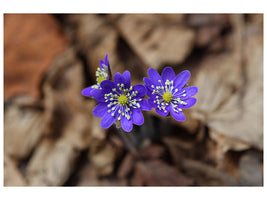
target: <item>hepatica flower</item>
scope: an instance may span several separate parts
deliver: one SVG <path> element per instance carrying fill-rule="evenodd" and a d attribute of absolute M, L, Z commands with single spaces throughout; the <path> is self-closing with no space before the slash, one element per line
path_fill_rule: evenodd
<path fill-rule="evenodd" d="M 100 87 L 101 82 L 109 79 L 109 70 L 108 53 L 105 58 L 105 61 L 101 60 L 100 61 L 100 67 L 97 68 L 96 75 L 96 84 L 86 88 L 82 90 L 82 94 L 85 96 L 89 96 L 93 95 L 90 93 L 95 89 L 99 89 Z"/>
<path fill-rule="evenodd" d="M 101 127 L 105 129 L 109 128 L 114 123 L 118 120 L 121 124 L 122 129 L 129 133 L 132 130 L 133 124 L 138 125 L 142 125 L 144 122 L 144 118 L 141 111 L 144 110 L 150 111 L 154 107 L 157 113 L 163 116 L 167 116 L 169 113 L 178 121 L 184 121 L 185 117 L 182 111 L 184 109 L 192 107 L 196 102 L 196 98 L 192 97 L 198 92 L 197 86 L 185 87 L 191 73 L 187 70 L 182 72 L 176 76 L 172 68 L 170 67 L 164 67 L 161 77 L 155 69 L 151 68 L 148 71 L 149 78 L 144 78 L 145 86 L 140 84 L 131 87 L 131 76 L 129 71 L 125 71 L 122 76 L 118 71 L 114 77 L 114 81 L 109 80 L 111 77 L 110 68 L 108 60 L 108 55 L 106 55 L 105 60 L 106 61 L 100 60 L 100 66 L 96 72 L 96 84 L 82 90 L 82 94 L 85 96 L 93 96 L 98 101 L 98 105 L 94 108 L 93 113 L 95 117 L 102 117 L 100 124 Z M 146 94 L 151 98 L 147 100 L 143 98 Z"/>
<path fill-rule="evenodd" d="M 185 117 L 182 111 L 184 109 L 192 107 L 196 102 L 196 98 L 192 97 L 198 92 L 198 88 L 195 86 L 188 87 L 184 87 L 186 83 L 190 77 L 190 73 L 187 69 L 176 76 L 172 68 L 170 67 L 165 67 L 163 71 L 161 77 L 155 69 L 151 68 L 148 71 L 149 78 L 144 78 L 144 82 L 145 82 L 147 90 L 147 95 L 151 98 L 147 100 L 151 106 L 155 108 L 156 111 L 159 115 L 166 116 L 170 113 L 175 120 L 179 121 L 184 121 Z"/>
<path fill-rule="evenodd" d="M 110 127 L 116 120 L 119 120 L 123 129 L 128 132 L 132 131 L 133 124 L 140 125 L 144 124 L 144 118 L 141 110 L 151 110 L 151 106 L 146 102 L 148 101 L 142 98 L 146 93 L 146 87 L 140 84 L 131 87 L 131 77 L 129 71 L 125 71 L 122 76 L 118 71 L 114 77 L 114 82 L 110 80 L 105 80 L 100 83 L 100 88 L 96 89 L 91 92 L 92 96 L 98 101 L 98 104 L 93 111 L 94 116 L 99 117 L 103 117 L 100 123 L 101 127 L 105 129 Z"/>

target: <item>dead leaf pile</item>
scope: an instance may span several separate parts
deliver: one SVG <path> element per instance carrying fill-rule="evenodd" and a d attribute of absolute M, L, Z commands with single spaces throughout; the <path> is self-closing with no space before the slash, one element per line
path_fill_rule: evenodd
<path fill-rule="evenodd" d="M 4 175 L 4 186 L 227 186 L 263 186 L 263 14 L 66 14 L 62 15 L 42 14 L 5 14 L 4 19 Z M 186 116 L 186 122 L 178 122 L 170 118 L 164 118 L 153 112 L 144 112 L 145 122 L 143 126 L 134 126 L 132 133 L 124 134 L 115 125 L 106 130 L 100 128 L 100 118 L 94 117 L 92 112 L 96 104 L 95 100 L 81 96 L 82 89 L 95 83 L 95 72 L 100 59 L 104 59 L 107 53 L 113 74 L 127 70 L 131 72 L 132 84 L 142 83 L 143 77 L 147 76 L 147 71 L 151 66 L 161 72 L 165 66 L 172 66 L 176 74 L 186 69 L 191 70 L 191 77 L 188 84 L 198 86 L 197 104 L 184 112 Z"/>

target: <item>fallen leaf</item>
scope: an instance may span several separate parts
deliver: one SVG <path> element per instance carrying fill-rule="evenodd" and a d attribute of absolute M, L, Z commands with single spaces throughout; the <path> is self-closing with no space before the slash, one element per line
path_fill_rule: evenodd
<path fill-rule="evenodd" d="M 79 186 L 127 186 L 126 181 L 127 180 L 122 179 L 118 179 L 115 177 L 105 177 L 99 178 L 96 176 L 97 174 L 94 167 L 88 163 L 86 163 L 86 164 L 79 173 L 78 176 L 79 176 L 78 178 L 79 180 L 77 184 Z"/>
<path fill-rule="evenodd" d="M 140 154 L 143 158 L 150 159 L 154 159 L 162 157 L 164 155 L 165 151 L 164 147 L 160 145 L 159 145 L 154 144 L 150 145 L 141 151 Z"/>
<path fill-rule="evenodd" d="M 263 143 L 263 76 L 262 78 L 263 62 L 262 33 L 260 26 L 244 26 L 240 20 L 241 16 L 233 16 L 233 24 L 235 24 L 235 30 L 232 37 L 235 41 L 232 52 L 233 53 L 216 56 L 212 56 L 204 60 L 201 67 L 204 66 L 198 74 L 197 80 L 194 85 L 199 86 L 199 91 L 196 97 L 198 101 L 194 109 L 194 116 L 206 123 L 211 128 L 224 135 L 246 143 L 258 148 L 262 149 Z"/>
<path fill-rule="evenodd" d="M 210 136 L 213 141 L 215 141 L 216 145 L 211 147 L 211 151 L 210 149 L 209 152 L 210 156 L 217 165 L 223 165 L 224 159 L 225 154 L 230 150 L 237 151 L 242 151 L 247 149 L 251 146 L 250 145 L 239 140 L 234 139 L 225 135 L 219 133 L 213 130 L 212 129 L 209 133 Z"/>
<path fill-rule="evenodd" d="M 239 180 L 241 185 L 246 186 L 263 186 L 263 154 L 255 151 L 250 151 L 246 153 L 242 157 L 239 164 Z"/>
<path fill-rule="evenodd" d="M 217 25 L 221 25 L 225 24 L 229 22 L 229 14 L 191 14 L 189 15 L 188 16 L 187 22 L 190 26 L 199 27 L 204 26 Z"/>
<path fill-rule="evenodd" d="M 16 95 L 29 95 L 35 98 L 40 98 L 40 92 L 39 88 L 45 72 L 49 69 L 52 62 L 66 47 L 67 41 L 66 37 L 62 34 L 62 30 L 58 23 L 53 17 L 52 15 L 46 14 L 5 14 L 4 17 L 4 94 L 5 100 Z"/>
<path fill-rule="evenodd" d="M 93 167 L 96 169 L 96 173 L 103 176 L 106 175 L 108 175 L 113 172 L 115 159 L 116 157 L 116 149 L 109 143 L 103 143 L 103 145 L 96 148 L 91 147 L 89 155 L 89 158 L 92 163 Z"/>
<path fill-rule="evenodd" d="M 34 154 L 31 160 L 29 165 L 30 167 L 27 171 L 27 175 L 29 182 L 30 186 L 54 186 L 63 185 L 70 175 L 74 166 L 75 162 L 79 155 L 79 151 L 73 146 L 64 138 L 59 139 L 57 142 L 51 141 L 49 142 L 53 144 L 47 144 L 46 142 L 42 143 Z M 41 163 L 37 161 L 41 161 Z"/>
<path fill-rule="evenodd" d="M 4 186 L 26 186 L 27 184 L 27 182 L 20 172 L 17 166 L 17 165 L 16 161 L 15 161 L 7 155 L 4 155 Z"/>
<path fill-rule="evenodd" d="M 151 160 L 153 161 L 139 162 L 137 163 L 135 168 L 135 172 L 137 177 L 134 177 L 132 181 L 132 185 L 139 186 L 143 185 L 150 186 L 184 186 L 193 185 L 193 180 L 190 178 L 183 175 L 177 170 L 171 166 L 167 165 L 167 164 L 160 160 Z"/>
<path fill-rule="evenodd" d="M 44 119 L 43 112 L 43 108 L 37 107 L 38 106 L 27 107 L 21 106 L 15 103 L 11 103 L 5 108 L 4 119 L 5 117 L 4 124 L 4 150 L 5 154 L 13 157 L 17 159 L 22 159 L 28 156 L 35 147 L 39 142 L 44 132 L 47 123 Z"/>
<path fill-rule="evenodd" d="M 181 166 L 183 170 L 187 174 L 192 177 L 194 177 L 194 181 L 195 180 L 197 185 L 204 186 L 223 186 L 221 185 L 230 186 L 237 186 L 238 182 L 234 177 L 229 174 L 219 170 L 212 166 L 202 162 L 190 159 L 183 159 L 181 162 Z"/>
<path fill-rule="evenodd" d="M 135 52 L 143 61 L 146 65 L 146 68 L 151 67 L 158 69 L 164 64 L 169 63 L 177 64 L 183 62 L 185 58 L 189 55 L 193 47 L 194 39 L 194 31 L 190 29 L 184 27 L 178 26 L 165 26 L 160 23 L 159 24 L 155 17 L 154 20 L 146 20 L 153 18 L 153 16 L 147 15 L 130 14 L 128 15 L 124 15 L 120 17 L 117 23 L 120 31 L 123 37 L 128 42 L 131 47 Z"/>
<path fill-rule="evenodd" d="M 127 174 L 128 176 L 129 174 L 133 169 L 134 165 L 134 157 L 130 154 L 128 153 L 124 158 L 121 164 L 118 169 L 117 176 L 120 178 L 126 178 Z"/>

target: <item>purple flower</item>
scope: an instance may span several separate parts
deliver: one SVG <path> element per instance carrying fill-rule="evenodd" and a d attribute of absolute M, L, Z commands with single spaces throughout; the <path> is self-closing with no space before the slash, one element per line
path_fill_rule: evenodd
<path fill-rule="evenodd" d="M 93 85 L 82 90 L 82 95 L 87 96 L 92 96 L 91 92 L 95 89 L 99 89 L 100 87 L 100 83 L 105 80 L 108 80 L 109 76 L 109 70 L 108 53 L 105 58 L 105 61 L 101 60 L 100 61 L 100 67 L 97 68 L 96 75 L 96 81 L 97 83 Z"/>
<path fill-rule="evenodd" d="M 185 121 L 185 117 L 182 111 L 184 109 L 192 107 L 196 102 L 196 98 L 192 97 L 198 92 L 198 88 L 196 86 L 188 87 L 184 87 L 186 83 L 190 77 L 190 73 L 187 69 L 176 76 L 172 68 L 170 67 L 165 67 L 163 71 L 161 77 L 155 69 L 151 68 L 148 71 L 149 78 L 143 78 L 147 89 L 147 95 L 151 98 L 148 101 L 150 105 L 156 109 L 156 111 L 159 115 L 166 116 L 170 113 L 176 121 Z"/>
<path fill-rule="evenodd" d="M 109 128 L 113 123 L 117 120 L 121 121 L 121 125 L 124 130 L 128 132 L 132 131 L 133 124 L 140 125 L 144 124 L 144 118 L 141 110 L 151 110 L 151 106 L 148 104 L 147 100 L 141 98 L 146 95 L 146 87 L 140 84 L 131 87 L 131 77 L 129 71 L 125 71 L 122 76 L 118 71 L 114 77 L 114 81 L 106 80 L 100 83 L 100 89 L 96 89 L 92 91 L 92 95 L 98 102 L 98 104 L 93 111 L 94 116 L 99 117 L 103 117 L 100 123 L 101 127 L 105 129 Z"/>

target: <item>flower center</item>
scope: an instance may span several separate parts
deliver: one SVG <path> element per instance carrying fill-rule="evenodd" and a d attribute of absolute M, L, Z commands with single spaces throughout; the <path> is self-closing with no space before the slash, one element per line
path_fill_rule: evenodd
<path fill-rule="evenodd" d="M 164 96 L 162 97 L 165 102 L 169 103 L 172 99 L 173 96 L 171 92 L 166 92 L 162 95 Z"/>
<path fill-rule="evenodd" d="M 98 77 L 97 80 L 98 85 L 99 84 L 103 81 L 107 79 L 106 77 Z"/>
<path fill-rule="evenodd" d="M 128 98 L 124 95 L 120 95 L 118 99 L 118 102 L 122 105 L 124 105 L 128 103 Z"/>

